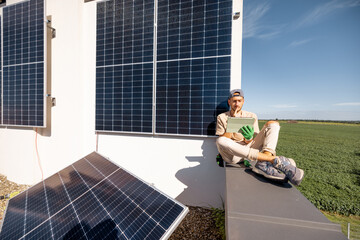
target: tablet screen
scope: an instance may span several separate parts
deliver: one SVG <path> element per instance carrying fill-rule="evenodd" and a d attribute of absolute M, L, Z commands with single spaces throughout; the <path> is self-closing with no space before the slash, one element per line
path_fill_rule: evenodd
<path fill-rule="evenodd" d="M 234 132 L 238 133 L 242 132 L 239 130 L 244 126 L 248 125 L 253 126 L 254 122 L 255 122 L 255 118 L 246 118 L 232 117 L 228 117 L 227 124 L 226 132 Z"/>

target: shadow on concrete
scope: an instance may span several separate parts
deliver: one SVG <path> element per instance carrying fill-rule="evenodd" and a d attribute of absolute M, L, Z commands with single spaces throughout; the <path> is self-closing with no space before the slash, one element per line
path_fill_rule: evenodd
<path fill-rule="evenodd" d="M 284 188 L 291 188 L 293 187 L 289 182 L 288 184 L 287 179 L 285 182 L 283 181 L 272 180 L 264 177 L 264 176 L 255 173 L 250 169 L 245 169 L 245 173 L 246 173 L 252 176 L 258 180 L 265 183 L 272 184 L 272 185 Z"/>
<path fill-rule="evenodd" d="M 224 168 L 220 168 L 216 163 L 217 149 L 215 143 L 215 137 L 210 139 L 205 139 L 202 145 L 202 156 L 186 156 L 186 158 L 189 162 L 189 165 L 196 165 L 179 170 L 175 175 L 177 179 L 187 186 L 184 190 L 176 199 L 177 200 L 192 206 L 221 207 L 223 203 L 225 188 L 225 173 Z"/>

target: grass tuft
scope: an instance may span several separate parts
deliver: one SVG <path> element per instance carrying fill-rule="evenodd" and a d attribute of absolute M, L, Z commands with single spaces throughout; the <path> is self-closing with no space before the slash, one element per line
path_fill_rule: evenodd
<path fill-rule="evenodd" d="M 215 222 L 217 228 L 218 228 L 223 240 L 226 240 L 225 225 L 225 210 L 223 209 L 215 208 L 211 208 L 212 212 L 212 216 Z"/>
<path fill-rule="evenodd" d="M 350 223 L 350 239 L 352 240 L 356 240 L 360 239 L 360 217 L 358 216 L 345 216 L 334 213 L 324 212 L 322 212 L 329 220 L 333 222 L 341 225 L 342 232 L 343 232 L 345 236 L 348 236 L 348 223 Z"/>

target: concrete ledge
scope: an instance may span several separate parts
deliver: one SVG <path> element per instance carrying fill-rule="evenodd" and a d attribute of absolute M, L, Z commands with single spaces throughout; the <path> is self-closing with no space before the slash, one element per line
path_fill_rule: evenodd
<path fill-rule="evenodd" d="M 226 229 L 227 239 L 232 240 L 259 240 L 263 239 L 270 240 L 286 239 L 297 240 L 312 239 L 343 240 L 347 239 L 341 231 L 340 225 L 331 223 L 324 215 L 293 186 L 289 183 L 282 183 L 272 182 L 265 178 L 254 173 L 242 165 L 226 165 Z"/>

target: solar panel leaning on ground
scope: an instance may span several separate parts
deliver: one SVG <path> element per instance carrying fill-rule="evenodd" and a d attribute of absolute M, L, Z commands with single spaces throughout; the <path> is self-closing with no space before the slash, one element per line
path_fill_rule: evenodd
<path fill-rule="evenodd" d="M 13 4 L 3 7 L 2 23 L 3 61 L 2 66 L 3 70 L 2 87 L 2 124 L 12 126 L 45 127 L 45 100 L 44 102 L 45 94 L 45 50 L 45 13 L 44 0 L 31 0 Z"/>
<path fill-rule="evenodd" d="M 9 200 L 0 237 L 0 239 L 136 239 L 166 239 L 185 216 L 188 208 L 168 197 L 136 177 L 95 152 L 94 152 Z"/>
<path fill-rule="evenodd" d="M 215 119 L 218 114 L 227 110 L 226 102 L 230 86 L 231 35 L 232 23 L 232 0 L 181 0 L 134 1 L 130 0 L 118 1 L 111 0 L 97 3 L 97 41 L 96 86 L 96 131 L 138 132 L 147 133 L 189 135 L 215 135 Z"/>

